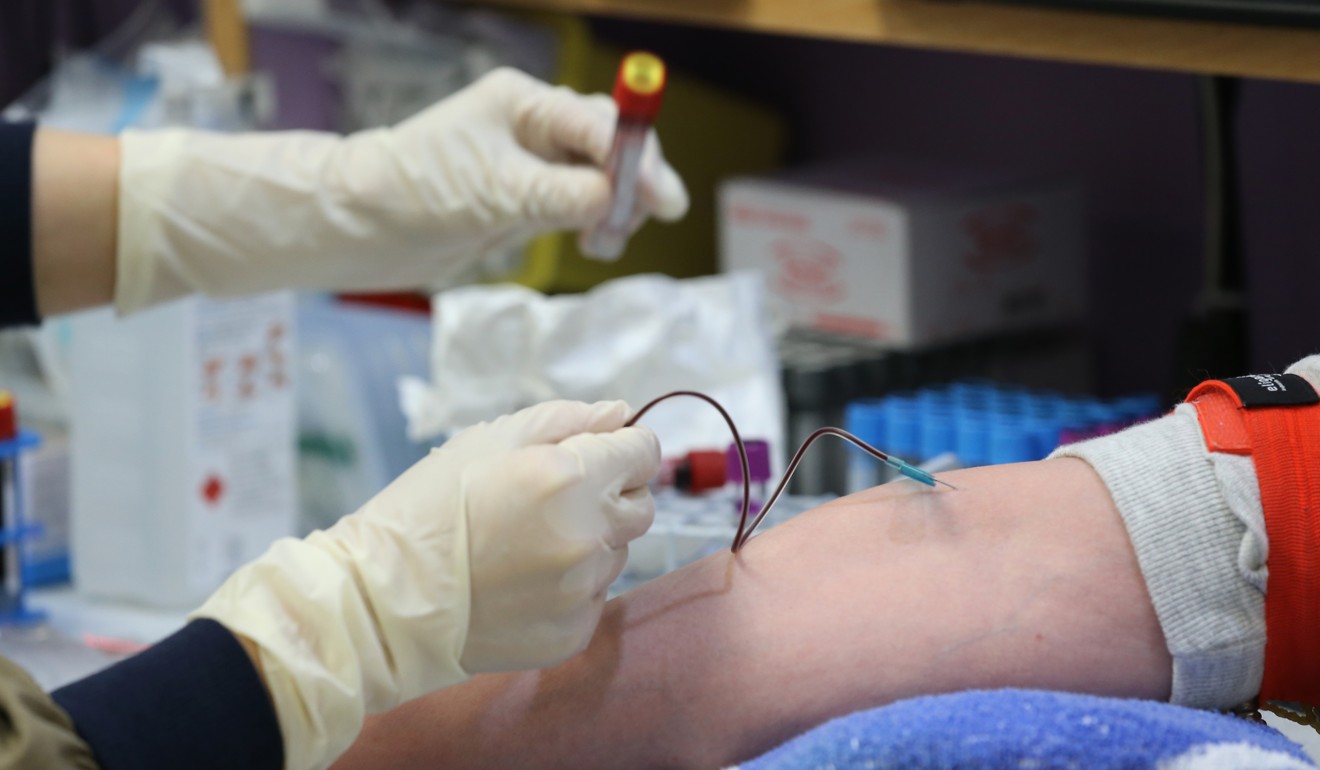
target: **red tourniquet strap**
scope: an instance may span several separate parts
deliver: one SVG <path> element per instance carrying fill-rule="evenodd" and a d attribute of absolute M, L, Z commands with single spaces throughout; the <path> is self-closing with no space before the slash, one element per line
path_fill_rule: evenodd
<path fill-rule="evenodd" d="M 1212 451 L 1253 456 L 1269 541 L 1267 566 L 1269 573 L 1265 606 L 1267 638 L 1260 700 L 1291 701 L 1320 705 L 1320 405 L 1244 408 L 1238 394 L 1224 382 L 1208 381 L 1195 388 L 1186 400 L 1196 405 L 1207 447 Z"/>

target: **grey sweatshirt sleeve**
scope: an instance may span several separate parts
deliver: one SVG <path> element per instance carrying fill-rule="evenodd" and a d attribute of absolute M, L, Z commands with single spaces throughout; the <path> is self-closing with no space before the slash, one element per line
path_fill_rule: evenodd
<path fill-rule="evenodd" d="M 1173 661 L 1171 701 L 1197 707 L 1228 708 L 1257 695 L 1263 671 L 1265 639 L 1264 605 L 1268 543 L 1252 457 L 1207 452 L 1194 406 L 1182 404 L 1169 415 L 1114 435 L 1059 448 L 1050 457 L 1078 457 L 1092 466 L 1105 483 L 1125 523 Z M 1320 391 L 1320 356 L 1307 357 L 1287 370 L 1304 376 Z"/>

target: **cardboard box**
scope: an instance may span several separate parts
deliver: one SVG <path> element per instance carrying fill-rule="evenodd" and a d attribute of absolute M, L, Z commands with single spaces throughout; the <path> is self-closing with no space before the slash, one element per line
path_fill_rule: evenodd
<path fill-rule="evenodd" d="M 1006 182 L 999 176 L 921 164 L 874 161 L 803 171 L 775 178 L 737 178 L 725 183 L 720 190 L 721 265 L 724 270 L 753 269 L 763 273 L 771 296 L 791 326 L 862 337 L 897 348 L 908 348 L 1078 320 L 1085 311 L 1084 208 L 1081 186 L 1067 181 Z"/>
<path fill-rule="evenodd" d="M 168 608 L 197 606 L 236 569 L 262 554 L 275 539 L 295 533 L 297 511 L 294 297 L 290 291 L 235 299 L 186 298 L 119 320 L 110 308 L 81 314 L 70 321 L 71 421 L 71 552 L 74 583 L 81 593 Z"/>

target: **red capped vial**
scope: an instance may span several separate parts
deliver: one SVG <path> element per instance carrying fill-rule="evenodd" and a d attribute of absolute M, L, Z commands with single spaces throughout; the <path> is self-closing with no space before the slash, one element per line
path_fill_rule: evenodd
<path fill-rule="evenodd" d="M 616 259 L 621 255 L 628 239 L 635 207 L 642 159 L 648 133 L 653 125 L 662 104 L 667 78 L 665 65 L 659 57 L 647 52 L 633 52 L 624 57 L 617 74 L 613 97 L 619 111 L 613 143 L 606 165 L 612 191 L 610 207 L 606 217 L 585 239 L 584 250 L 597 258 Z"/>

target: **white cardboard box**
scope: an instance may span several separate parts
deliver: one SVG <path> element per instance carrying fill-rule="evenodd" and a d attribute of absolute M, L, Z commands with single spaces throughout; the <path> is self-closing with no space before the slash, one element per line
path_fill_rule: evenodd
<path fill-rule="evenodd" d="M 190 608 L 200 603 L 235 569 L 260 555 L 274 539 L 294 533 L 297 519 L 296 418 L 292 372 L 295 351 L 293 294 L 285 292 L 230 300 L 187 298 L 119 320 L 110 309 L 81 314 L 71 321 L 71 555 L 75 587 L 84 594 L 170 608 Z"/>
<path fill-rule="evenodd" d="M 996 183 L 985 177 L 916 165 L 872 161 L 773 178 L 737 178 L 723 184 L 720 193 L 721 264 L 724 270 L 754 269 L 763 273 L 777 309 L 793 326 L 865 337 L 893 347 L 913 347 L 1080 319 L 1085 307 L 1084 209 L 1081 187 L 1070 182 Z"/>

